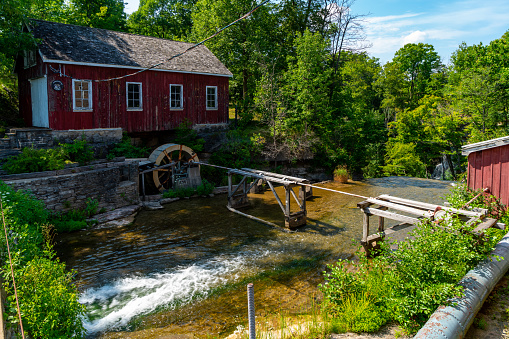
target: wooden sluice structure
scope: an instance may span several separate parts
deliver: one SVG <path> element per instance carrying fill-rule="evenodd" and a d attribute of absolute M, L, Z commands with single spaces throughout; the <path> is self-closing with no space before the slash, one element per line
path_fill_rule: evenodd
<path fill-rule="evenodd" d="M 265 182 L 274 194 L 275 198 L 283 212 L 285 221 L 285 227 L 292 229 L 306 225 L 306 200 L 312 196 L 312 189 L 309 185 L 309 181 L 305 179 L 294 177 L 263 171 L 246 168 L 241 169 L 228 169 L 228 209 L 233 212 L 237 213 L 255 220 L 263 222 L 272 226 L 276 225 L 261 219 L 248 215 L 237 210 L 239 208 L 249 206 L 248 193 L 260 192 L 261 187 Z M 274 183 L 283 185 L 285 190 L 285 202 L 284 204 L 274 188 Z M 237 186 L 233 184 L 233 175 L 239 175 L 243 177 Z M 298 211 L 291 212 L 291 205 L 292 197 L 299 207 Z M 298 195 L 295 193 L 294 188 L 299 188 Z M 252 180 L 248 184 L 248 179 Z"/>
<path fill-rule="evenodd" d="M 369 198 L 357 204 L 357 207 L 364 212 L 363 219 L 363 231 L 361 243 L 368 255 L 375 249 L 379 248 L 380 243 L 385 237 L 413 226 L 419 223 L 424 219 L 438 222 L 445 217 L 447 213 L 455 214 L 462 220 L 471 223 L 480 222 L 472 232 L 479 234 L 483 231 L 491 227 L 503 227 L 503 224 L 498 224 L 497 219 L 487 218 L 487 209 L 477 209 L 471 210 L 457 209 L 450 207 L 426 203 L 395 197 L 388 195 L 381 195 L 375 198 Z M 377 233 L 370 234 L 370 216 L 378 217 Z M 398 221 L 402 223 L 389 228 L 385 229 L 385 218 L 387 218 Z M 397 212 L 388 211 L 389 209 L 397 211 Z M 400 214 L 402 212 L 411 216 Z"/>

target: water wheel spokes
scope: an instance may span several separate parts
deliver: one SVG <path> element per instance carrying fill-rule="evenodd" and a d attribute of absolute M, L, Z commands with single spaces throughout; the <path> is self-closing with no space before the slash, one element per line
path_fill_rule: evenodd
<path fill-rule="evenodd" d="M 191 161 L 199 161 L 196 153 L 190 148 L 184 145 L 172 144 L 165 144 L 160 146 L 155 150 L 152 153 L 149 157 L 149 161 L 153 162 L 156 167 L 168 164 L 175 162 L 175 165 L 169 168 L 160 169 L 153 171 L 153 181 L 158 190 L 162 192 L 173 187 L 175 182 L 187 177 L 187 171 Z"/>

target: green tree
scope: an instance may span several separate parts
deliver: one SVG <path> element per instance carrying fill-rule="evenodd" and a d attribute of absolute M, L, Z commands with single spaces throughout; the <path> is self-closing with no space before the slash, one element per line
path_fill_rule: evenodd
<path fill-rule="evenodd" d="M 124 2 L 121 0 L 70 0 L 70 9 L 71 13 L 67 23 L 69 23 L 97 28 L 100 28 L 119 31 L 126 31 L 126 15 L 124 11 Z"/>
<path fill-rule="evenodd" d="M 443 69 L 443 65 L 438 55 L 435 51 L 432 45 L 420 43 L 416 44 L 411 43 L 406 45 L 397 51 L 393 60 L 385 65 L 384 70 L 384 79 L 381 80 L 385 98 L 383 102 L 384 106 L 400 111 L 406 108 L 414 108 L 418 105 L 418 101 L 427 94 L 436 93 L 441 90 L 443 83 L 443 77 L 439 76 Z"/>
<path fill-rule="evenodd" d="M 232 26 L 207 42 L 207 46 L 233 73 L 234 77 L 230 82 L 230 93 L 232 101 L 239 104 L 241 118 L 246 122 L 252 118 L 248 109 L 252 104 L 256 85 L 256 81 L 259 77 L 258 61 L 264 59 L 275 60 L 278 47 L 274 42 L 278 32 L 276 15 L 274 14 L 275 6 L 268 4 L 259 8 L 249 17 Z M 199 41 L 213 34 L 219 29 L 224 27 L 248 12 L 256 6 L 257 2 L 253 0 L 228 0 L 224 1 L 204 0 L 198 0 L 192 14 L 193 25 L 192 36 L 195 41 Z"/>
<path fill-rule="evenodd" d="M 133 33 L 180 41 L 186 40 L 190 34 L 192 27 L 192 18 L 191 16 L 196 0 L 173 0 L 169 1 L 163 0 L 142 0 L 137 11 L 131 14 L 127 21 L 129 31 Z"/>

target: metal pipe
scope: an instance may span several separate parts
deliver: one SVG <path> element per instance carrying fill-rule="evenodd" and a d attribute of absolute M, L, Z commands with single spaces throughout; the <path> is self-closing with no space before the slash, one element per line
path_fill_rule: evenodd
<path fill-rule="evenodd" d="M 488 258 L 483 261 L 465 275 L 459 284 L 464 287 L 464 297 L 454 298 L 449 306 L 440 306 L 431 316 L 424 326 L 419 331 L 413 339 L 454 339 L 464 337 L 478 312 L 498 281 L 505 275 L 509 268 L 509 231 L 496 246 Z M 499 262 L 495 256 L 502 257 Z"/>
<path fill-rule="evenodd" d="M 249 331 L 249 339 L 256 339 L 255 319 L 255 315 L 254 294 L 254 288 L 253 283 L 249 283 L 247 286 L 248 306 Z"/>

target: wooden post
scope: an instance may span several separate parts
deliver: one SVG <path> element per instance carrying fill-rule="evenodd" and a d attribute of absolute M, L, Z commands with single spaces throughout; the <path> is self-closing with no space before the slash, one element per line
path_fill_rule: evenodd
<path fill-rule="evenodd" d="M 384 230 L 384 220 L 385 218 L 381 216 L 379 216 L 378 219 L 378 232 L 383 232 Z"/>
<path fill-rule="evenodd" d="M 289 217 L 290 215 L 290 203 L 291 199 L 290 190 L 289 192 L 290 188 L 287 184 L 287 186 L 285 186 L 286 196 L 286 204 L 285 217 Z"/>
<path fill-rule="evenodd" d="M 146 174 L 142 173 L 142 189 L 143 201 L 147 200 L 146 199 L 145 186 L 145 175 Z"/>
<path fill-rule="evenodd" d="M 232 191 L 232 174 L 229 170 L 228 175 L 228 206 L 231 207 Z"/>
<path fill-rule="evenodd" d="M 307 214 L 306 209 L 306 187 L 304 186 L 300 186 L 299 193 L 299 197 L 301 197 L 302 202 L 301 207 L 301 211 L 302 211 L 306 214 Z"/>
<path fill-rule="evenodd" d="M 364 213 L 363 218 L 363 234 L 362 239 L 363 245 L 366 244 L 367 244 L 367 239 L 369 235 L 369 215 L 366 213 Z"/>

